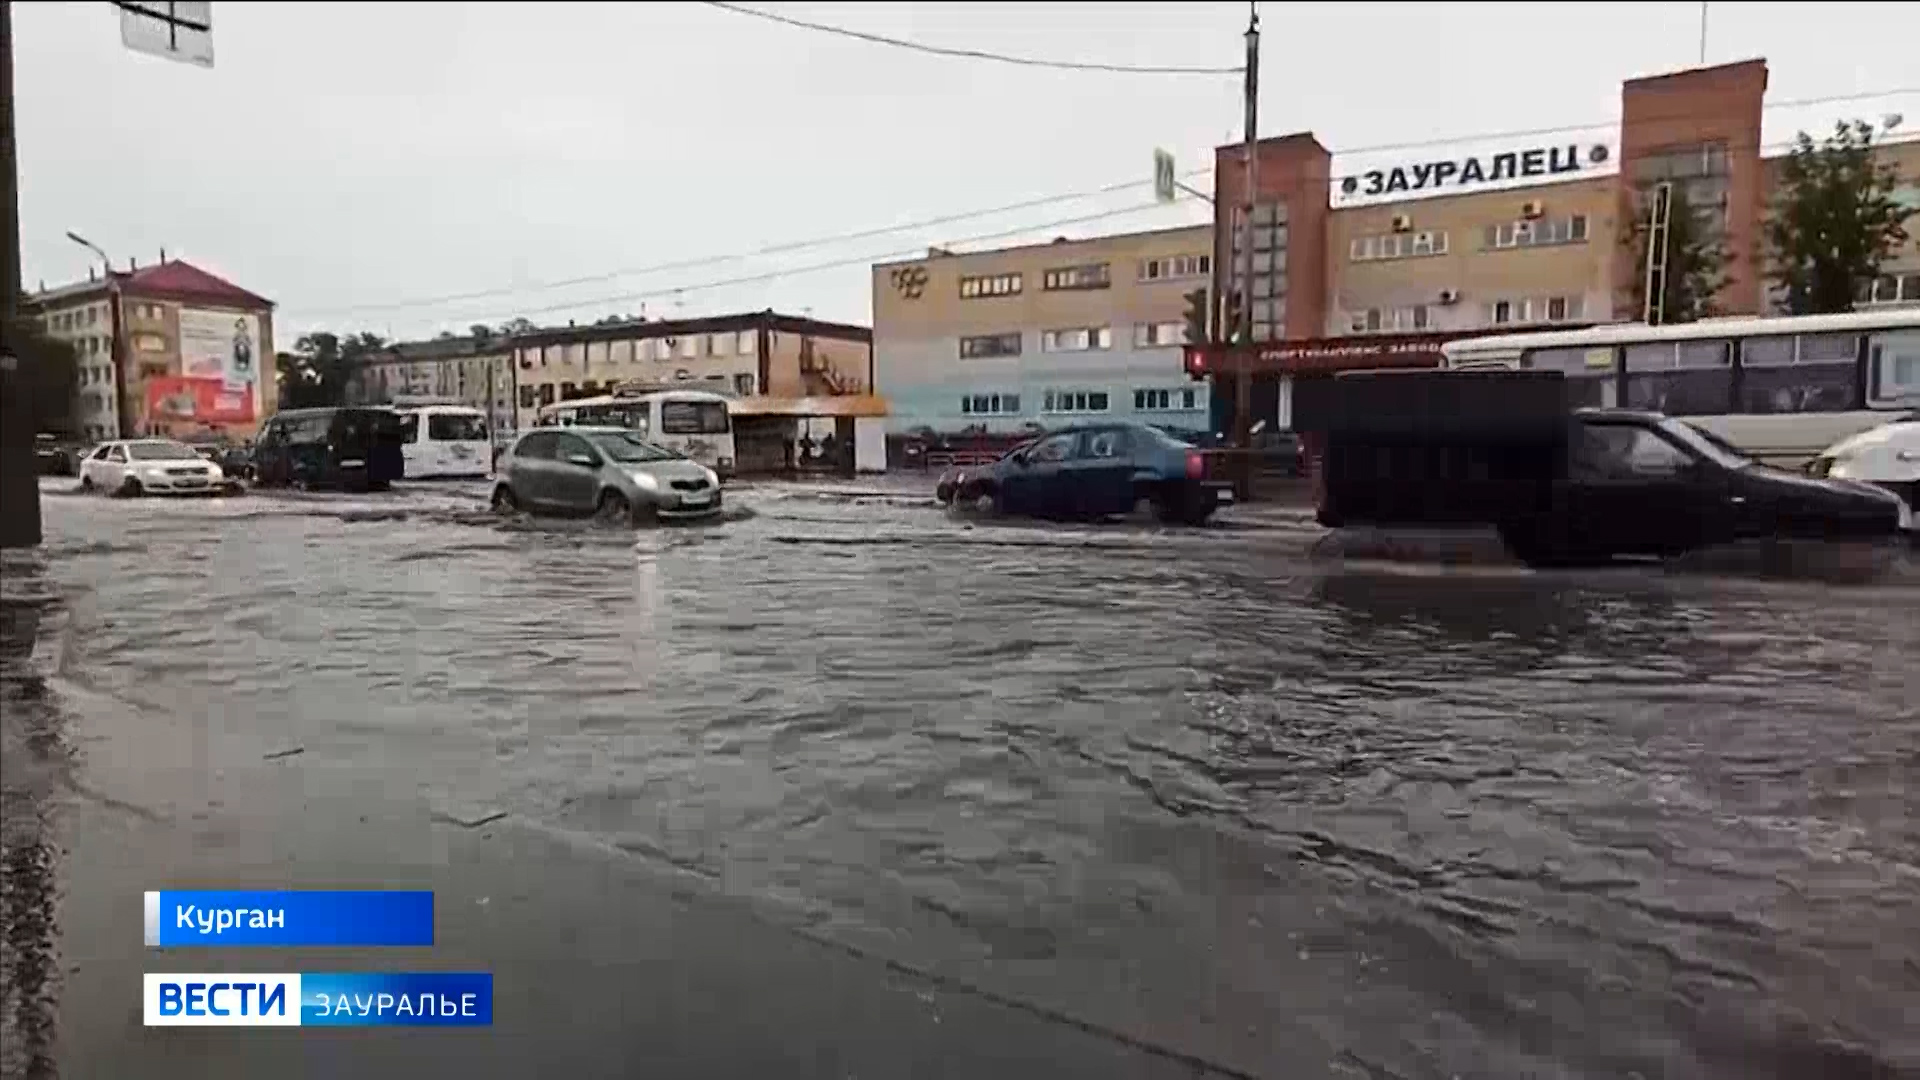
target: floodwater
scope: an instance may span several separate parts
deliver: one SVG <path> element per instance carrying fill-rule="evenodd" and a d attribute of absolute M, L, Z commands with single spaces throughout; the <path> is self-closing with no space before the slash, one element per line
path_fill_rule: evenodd
<path fill-rule="evenodd" d="M 637 532 L 584 523 L 494 519 L 475 488 L 446 487 L 373 496 L 259 496 L 186 504 L 48 495 L 45 556 L 9 566 L 5 625 L 4 1040 L 7 1075 L 76 1076 L 161 1051 L 137 1023 L 137 977 L 117 991 L 90 971 L 138 972 L 137 889 L 80 856 L 118 813 L 123 856 L 166 849 L 169 882 L 323 885 L 376 864 L 367 834 L 431 813 L 437 839 L 417 861 L 485 863 L 489 844 L 557 844 L 602 868 L 564 887 L 614 914 L 656 888 L 999 1009 L 973 1017 L 969 1044 L 1034 1018 L 1180 1064 L 1179 1076 L 1871 1078 L 1920 1071 L 1920 592 L 1911 581 L 1851 586 L 1633 568 L 1567 575 L 1310 560 L 1304 528 L 1062 527 L 967 521 L 903 496 L 847 497 L 770 486 L 741 491 L 726 522 Z M 344 1075 L 379 1043 L 341 1044 L 322 1075 Z M 286 1037 L 282 1059 L 248 1059 L 293 1076 L 311 1047 Z M 879 1025 L 808 1034 L 846 1046 L 888 1037 Z M 619 1075 L 587 1055 L 571 1075 Z M 199 1075 L 251 1075 L 199 1057 Z"/>

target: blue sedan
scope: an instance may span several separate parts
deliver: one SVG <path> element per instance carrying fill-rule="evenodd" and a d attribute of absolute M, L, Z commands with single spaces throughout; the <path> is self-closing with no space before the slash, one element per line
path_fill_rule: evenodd
<path fill-rule="evenodd" d="M 989 500 L 997 512 L 1048 518 L 1098 518 L 1132 513 L 1142 501 L 1149 502 L 1162 522 L 1201 524 L 1215 511 L 1230 483 L 1209 476 L 1208 457 L 1191 445 L 1146 424 L 1113 422 L 1072 427 L 1048 434 L 1018 448 L 991 464 L 959 471 L 943 479 L 936 493 L 943 501 L 962 506 Z"/>

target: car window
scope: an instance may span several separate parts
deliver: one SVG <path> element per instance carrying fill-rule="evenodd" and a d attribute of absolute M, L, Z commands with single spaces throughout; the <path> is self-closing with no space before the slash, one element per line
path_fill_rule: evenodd
<path fill-rule="evenodd" d="M 91 458 L 95 460 L 107 460 L 113 447 L 109 445 L 101 447 L 92 454 Z"/>
<path fill-rule="evenodd" d="M 124 462 L 128 460 L 124 446 L 117 445 L 109 448 L 107 455 L 108 460 L 116 462 Z"/>
<path fill-rule="evenodd" d="M 1070 454 L 1079 437 L 1077 432 L 1052 436 L 1038 442 L 1029 454 L 1029 460 L 1038 463 L 1055 463 L 1065 460 Z"/>
<path fill-rule="evenodd" d="M 551 431 L 541 431 L 524 436 L 513 449 L 513 455 L 517 458 L 533 460 L 550 460 L 554 458 L 558 435 Z"/>
<path fill-rule="evenodd" d="M 1694 460 L 1674 444 L 1650 429 L 1617 425 L 1581 425 L 1572 452 L 1571 469 L 1576 478 L 1623 479 L 1654 479 L 1676 475 Z"/>
<path fill-rule="evenodd" d="M 401 415 L 399 428 L 402 442 L 411 444 L 417 440 L 419 425 L 419 416 L 416 412 Z"/>
<path fill-rule="evenodd" d="M 600 461 L 600 457 L 582 437 L 570 433 L 557 436 L 556 458 L 565 461 L 577 455 L 586 455 L 596 462 Z"/>
<path fill-rule="evenodd" d="M 1091 459 L 1112 459 L 1126 456 L 1128 449 L 1127 433 L 1123 431 L 1110 430 L 1094 432 L 1088 435 L 1081 456 Z"/>

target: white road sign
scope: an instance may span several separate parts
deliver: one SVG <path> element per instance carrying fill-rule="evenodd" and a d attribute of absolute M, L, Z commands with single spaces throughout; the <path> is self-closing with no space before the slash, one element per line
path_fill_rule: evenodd
<path fill-rule="evenodd" d="M 120 12 L 122 44 L 132 50 L 209 68 L 213 66 L 211 0 L 114 0 Z"/>

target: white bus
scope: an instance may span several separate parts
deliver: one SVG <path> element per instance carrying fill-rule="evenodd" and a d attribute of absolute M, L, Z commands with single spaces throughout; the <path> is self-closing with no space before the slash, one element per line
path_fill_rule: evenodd
<path fill-rule="evenodd" d="M 1495 367 L 1560 370 L 1573 382 L 1584 405 L 1654 410 L 1687 420 L 1768 463 L 1796 469 L 1841 439 L 1872 429 L 1920 406 L 1920 308 L 1899 308 L 1834 315 L 1716 319 L 1659 327 L 1636 324 L 1607 325 L 1580 330 L 1531 332 L 1456 340 L 1443 346 L 1444 364 L 1453 369 Z"/>
<path fill-rule="evenodd" d="M 537 426 L 608 425 L 632 429 L 651 442 L 679 452 L 711 468 L 725 478 L 733 473 L 735 461 L 735 445 L 727 396 L 705 391 L 670 390 L 638 394 L 615 394 L 554 403 L 540 408 L 536 422 Z"/>
<path fill-rule="evenodd" d="M 486 477 L 492 475 L 493 447 L 485 414 L 481 409 L 455 404 L 429 404 L 413 406 L 399 405 L 394 410 L 400 417 L 405 479 Z"/>

